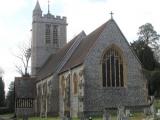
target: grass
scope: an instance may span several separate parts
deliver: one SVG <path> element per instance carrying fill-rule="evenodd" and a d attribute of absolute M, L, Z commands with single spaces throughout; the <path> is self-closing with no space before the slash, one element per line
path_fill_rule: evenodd
<path fill-rule="evenodd" d="M 141 119 L 145 118 L 144 114 L 142 113 L 133 113 L 133 117 L 130 117 L 129 120 L 143 120 Z M 32 117 L 27 120 L 60 120 L 60 118 L 59 117 L 53 118 L 54 117 L 44 118 L 36 117 Z M 155 100 L 154 104 L 155 104 L 156 109 L 160 109 L 160 100 Z M 12 114 L 3 114 L 5 115 L 0 115 L 0 117 L 7 118 L 11 117 L 12 116 L 14 115 Z M 117 120 L 117 118 L 116 114 L 112 114 L 111 120 L 112 119 L 113 120 Z M 94 116 L 92 120 L 102 120 L 102 117 L 96 117 L 98 118 L 95 117 L 94 119 Z M 72 120 L 81 120 L 77 118 L 76 118 L 72 118 Z M 24 120 L 21 118 L 17 119 L 20 120 Z"/>
<path fill-rule="evenodd" d="M 131 120 L 143 120 L 141 119 L 145 118 L 144 113 L 134 113 L 132 118 L 131 116 L 130 119 Z"/>
<path fill-rule="evenodd" d="M 143 113 L 136 113 L 132 115 L 134 116 L 132 117 L 130 117 L 129 120 L 142 120 L 144 117 Z M 32 117 L 28 119 L 31 120 L 60 120 L 60 118 L 59 117 L 55 118 L 50 117 L 48 118 L 42 118 L 36 117 Z M 100 117 L 94 117 L 96 118 L 92 118 L 92 120 L 102 120 L 102 118 Z M 117 120 L 117 119 L 116 115 L 112 115 L 111 119 L 113 120 Z M 72 118 L 72 120 L 81 120 L 77 118 L 76 118 Z M 24 120 L 21 118 L 17 119 L 20 120 Z"/>
<path fill-rule="evenodd" d="M 144 114 L 142 113 L 134 113 L 132 118 L 131 116 L 129 119 L 130 120 L 142 120 L 144 118 Z M 60 120 L 60 118 L 58 117 L 53 117 L 55 118 L 51 117 L 45 118 L 35 117 L 31 117 L 27 120 Z M 13 116 L 13 114 L 3 114 L 5 115 L 0 115 L 0 117 L 5 118 L 9 118 Z M 112 119 L 113 120 L 117 120 L 117 118 L 116 114 L 112 114 L 111 120 Z M 102 117 L 93 117 L 92 120 L 102 120 Z M 77 118 L 76 118 L 72 118 L 72 120 L 81 120 Z M 18 118 L 18 120 L 24 120 L 22 118 Z"/>
<path fill-rule="evenodd" d="M 32 117 L 27 120 L 60 120 L 60 118 L 50 118 L 52 117 L 46 118 L 34 117 Z M 17 119 L 20 120 L 24 120 L 21 118 Z"/>
<path fill-rule="evenodd" d="M 160 100 L 155 100 L 154 103 L 156 109 L 160 109 Z"/>
<path fill-rule="evenodd" d="M 11 118 L 13 115 L 13 113 L 9 113 L 11 114 L 3 114 L 1 115 L 0 113 L 0 117 L 5 118 Z"/>

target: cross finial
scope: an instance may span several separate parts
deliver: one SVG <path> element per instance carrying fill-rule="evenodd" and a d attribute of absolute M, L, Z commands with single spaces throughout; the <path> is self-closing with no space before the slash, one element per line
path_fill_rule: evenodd
<path fill-rule="evenodd" d="M 50 1 L 48 0 L 48 13 L 50 13 Z"/>
<path fill-rule="evenodd" d="M 110 15 L 111 13 L 111 19 L 113 19 L 113 14 L 115 14 L 111 11 Z"/>

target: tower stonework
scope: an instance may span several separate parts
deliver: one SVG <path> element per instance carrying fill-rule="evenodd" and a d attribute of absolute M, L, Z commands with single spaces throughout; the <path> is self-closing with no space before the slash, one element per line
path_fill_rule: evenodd
<path fill-rule="evenodd" d="M 32 76 L 36 76 L 37 73 L 42 66 L 43 65 L 50 55 L 56 53 L 58 49 L 63 47 L 66 43 L 66 28 L 67 24 L 66 21 L 66 17 L 55 16 L 49 13 L 42 15 L 42 11 L 40 7 L 38 0 L 37 3 L 33 11 L 32 31 L 32 40 L 31 53 L 32 51 L 31 58 L 31 70 Z"/>

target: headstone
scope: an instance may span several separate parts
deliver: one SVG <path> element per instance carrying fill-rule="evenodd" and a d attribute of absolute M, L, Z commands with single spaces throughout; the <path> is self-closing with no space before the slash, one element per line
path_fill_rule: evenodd
<path fill-rule="evenodd" d="M 71 120 L 71 117 L 63 116 L 65 117 L 61 117 L 61 120 Z"/>
<path fill-rule="evenodd" d="M 129 116 L 126 116 L 125 111 L 125 110 L 124 106 L 120 106 L 119 105 L 118 110 L 117 120 L 128 120 L 129 118 Z"/>
<path fill-rule="evenodd" d="M 26 114 L 23 115 L 23 120 L 28 120 L 28 115 Z"/>
<path fill-rule="evenodd" d="M 123 117 L 122 116 L 121 120 L 129 120 L 127 116 Z"/>
<path fill-rule="evenodd" d="M 65 111 L 64 116 L 61 118 L 64 120 L 71 120 L 72 119 L 70 115 L 70 111 Z"/>
<path fill-rule="evenodd" d="M 78 115 L 80 119 L 81 120 L 87 120 L 86 115 L 85 117 L 84 112 L 79 112 Z"/>
<path fill-rule="evenodd" d="M 159 108 L 156 114 L 156 115 L 160 117 L 160 110 Z"/>
<path fill-rule="evenodd" d="M 103 115 L 103 120 L 111 120 L 111 116 L 110 116 L 109 112 L 105 111 L 107 110 L 105 108 Z"/>
<path fill-rule="evenodd" d="M 131 113 L 130 114 L 130 110 L 126 110 L 126 116 L 129 117 Z"/>
<path fill-rule="evenodd" d="M 150 107 L 151 114 L 154 119 L 156 115 L 155 108 L 154 104 L 153 103 Z"/>
<path fill-rule="evenodd" d="M 151 112 L 149 107 L 145 107 L 147 108 L 144 108 L 144 113 L 146 116 L 151 115 Z"/>
<path fill-rule="evenodd" d="M 118 109 L 117 113 L 118 111 L 117 116 L 117 120 L 122 120 L 122 116 L 123 117 L 125 113 L 124 112 L 124 106 L 119 106 Z"/>

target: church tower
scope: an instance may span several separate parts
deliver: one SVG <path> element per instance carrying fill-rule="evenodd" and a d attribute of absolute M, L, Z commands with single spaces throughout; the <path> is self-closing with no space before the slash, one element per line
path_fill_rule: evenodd
<path fill-rule="evenodd" d="M 36 5 L 33 11 L 32 31 L 32 35 L 31 52 L 32 52 L 31 57 L 31 72 L 32 76 L 36 76 L 37 73 L 42 66 L 51 54 L 52 54 L 56 53 L 58 49 L 62 48 L 66 43 L 66 28 L 67 24 L 66 21 L 66 17 L 55 16 L 50 13 L 48 4 L 48 13 L 43 15 L 42 16 L 42 11 L 39 4 L 38 0 L 37 1 Z"/>

